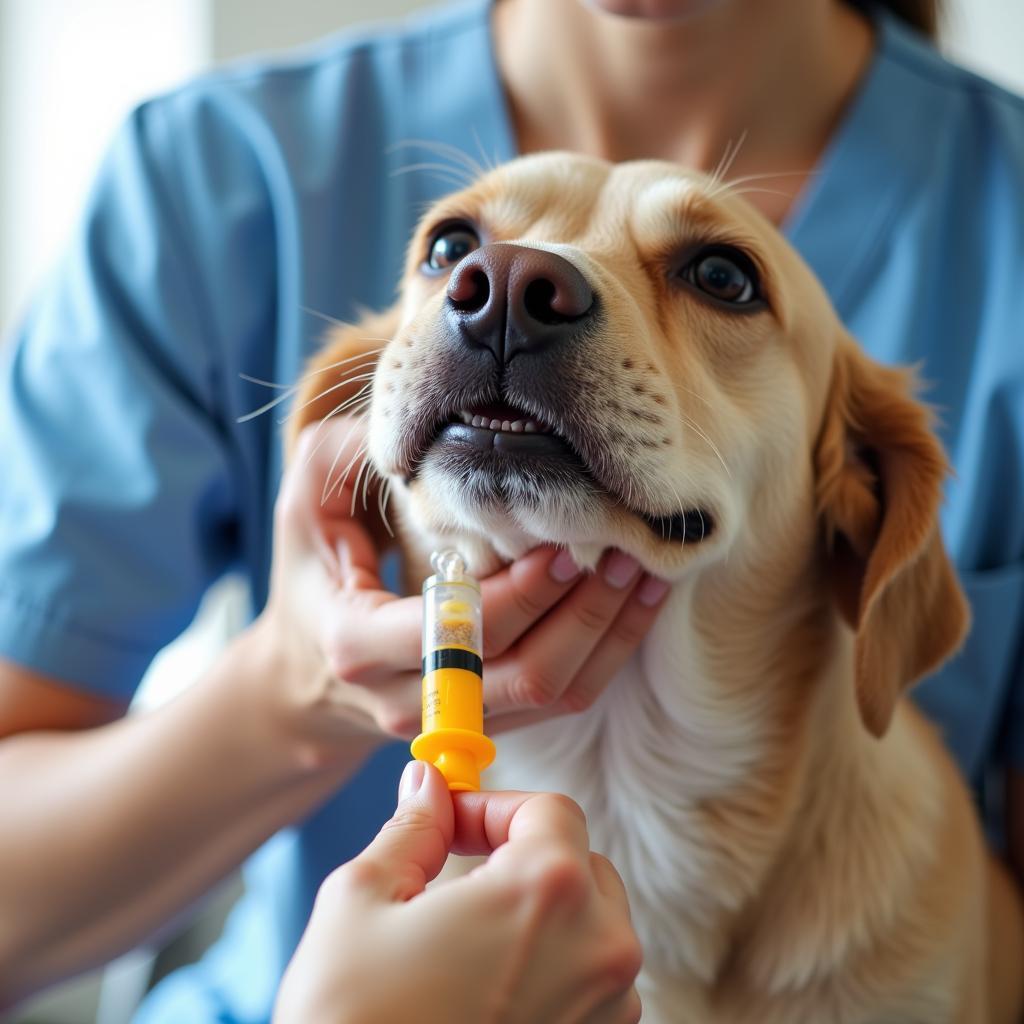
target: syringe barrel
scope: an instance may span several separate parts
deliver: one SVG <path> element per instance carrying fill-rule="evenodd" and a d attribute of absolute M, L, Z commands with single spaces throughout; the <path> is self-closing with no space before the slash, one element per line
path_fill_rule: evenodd
<path fill-rule="evenodd" d="M 453 790 L 479 788 L 481 771 L 494 759 L 494 744 L 483 732 L 482 653 L 482 610 L 479 584 L 465 572 L 461 560 L 452 552 L 434 559 L 439 571 L 425 581 L 423 592 L 422 732 L 412 743 L 413 756 L 436 764 Z"/>

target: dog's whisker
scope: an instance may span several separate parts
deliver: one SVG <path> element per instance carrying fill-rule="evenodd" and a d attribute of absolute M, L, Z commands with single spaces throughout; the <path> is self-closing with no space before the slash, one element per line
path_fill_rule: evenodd
<path fill-rule="evenodd" d="M 734 190 L 730 190 L 730 195 L 741 196 L 753 194 L 768 194 L 783 197 L 791 200 L 795 198 L 797 193 L 771 189 L 760 187 L 751 187 Z"/>
<path fill-rule="evenodd" d="M 282 391 L 283 393 L 270 402 L 259 408 L 238 418 L 236 423 L 244 423 L 261 415 L 287 399 L 297 391 L 303 383 L 325 372 L 334 369 L 358 359 L 364 359 L 368 356 L 378 354 L 383 351 L 385 346 L 381 348 L 365 351 L 346 359 L 340 360 L 305 374 L 292 384 L 288 385 L 262 379 L 243 373 L 238 374 L 242 379 L 258 385 Z M 375 340 L 388 341 L 388 339 L 365 338 L 361 340 Z M 369 361 L 366 365 L 372 365 Z"/>
<path fill-rule="evenodd" d="M 321 507 L 326 503 L 333 489 L 331 482 L 333 474 L 345 449 L 356 430 L 363 426 L 361 418 L 355 421 L 349 429 L 339 445 L 325 478 L 321 498 Z M 365 447 L 365 440 L 359 447 Z"/>
<path fill-rule="evenodd" d="M 300 304 L 300 310 L 307 314 L 315 317 L 335 326 L 342 328 L 350 327 L 354 325 L 345 321 L 308 306 Z"/>
<path fill-rule="evenodd" d="M 695 432 L 710 448 L 716 456 L 730 478 L 732 478 L 732 474 L 722 455 L 718 448 L 706 433 L 689 417 L 681 413 L 685 425 Z"/>
<path fill-rule="evenodd" d="M 336 406 L 328 413 L 318 420 L 317 433 L 326 421 L 347 411 L 352 415 L 361 415 L 367 411 L 373 396 L 367 392 L 368 384 L 356 394 L 347 398 Z M 291 416 L 278 419 L 279 426 L 287 423 Z"/>
<path fill-rule="evenodd" d="M 455 168 L 428 162 L 421 162 L 403 166 L 392 171 L 389 176 L 394 177 L 417 172 L 428 172 L 443 181 L 447 181 L 459 188 L 469 187 L 475 179 Z"/>
<path fill-rule="evenodd" d="M 317 421 L 312 437 L 315 439 L 317 434 L 321 433 L 325 424 L 331 419 L 342 412 L 349 405 L 351 400 L 346 400 L 334 408 L 325 416 Z M 307 467 L 315 454 L 323 444 L 331 435 L 327 432 L 323 432 L 322 436 L 312 449 L 304 464 Z M 363 414 L 362 410 L 352 414 L 361 418 Z"/>
<path fill-rule="evenodd" d="M 797 170 L 793 171 L 767 172 L 745 175 L 731 180 L 718 182 L 708 193 L 708 198 L 713 199 L 724 193 L 732 193 L 737 187 L 754 181 L 769 180 L 779 178 L 792 177 L 811 178 L 816 177 L 822 172 L 812 170 L 810 171 Z"/>
<path fill-rule="evenodd" d="M 297 388 L 291 388 L 260 407 L 248 413 L 238 417 L 235 422 L 238 424 L 243 424 L 256 418 L 271 410 L 291 398 Z"/>
<path fill-rule="evenodd" d="M 353 484 L 350 511 L 350 516 L 354 517 L 360 490 L 360 480 L 365 478 L 369 459 L 365 457 L 360 464 Z"/>
<path fill-rule="evenodd" d="M 271 389 L 282 390 L 294 390 L 299 386 L 296 384 L 284 384 L 259 378 L 240 372 L 239 377 L 247 382 L 251 383 Z"/>
<path fill-rule="evenodd" d="M 471 126 L 471 133 L 474 139 L 482 164 L 478 164 L 481 177 L 485 173 L 495 170 L 499 163 L 497 154 L 493 153 L 489 156 L 485 151 L 479 134 L 475 125 Z"/>
<path fill-rule="evenodd" d="M 326 504 L 336 489 L 340 497 L 352 468 L 356 462 L 367 450 L 368 444 L 365 440 L 358 447 L 355 453 L 337 479 L 332 482 L 333 473 L 339 463 L 343 451 L 356 426 L 361 424 L 356 424 L 349 432 L 339 447 L 325 480 L 321 504 Z"/>
<path fill-rule="evenodd" d="M 404 148 L 418 148 L 434 154 L 442 158 L 454 161 L 473 175 L 474 179 L 483 176 L 488 168 L 482 166 L 466 152 L 455 145 L 438 140 L 410 139 L 402 141 L 389 148 L 389 152 L 394 152 Z"/>
<path fill-rule="evenodd" d="M 395 535 L 387 517 L 386 511 L 386 507 L 391 491 L 391 479 L 385 479 L 378 491 L 378 509 L 384 525 L 390 537 L 394 538 Z"/>
<path fill-rule="evenodd" d="M 324 425 L 330 420 L 348 410 L 350 415 L 360 419 L 366 415 L 366 408 L 370 402 L 370 395 L 356 403 L 353 398 L 347 398 L 343 401 L 338 403 L 326 416 L 316 421 L 316 425 L 313 429 L 313 438 L 324 429 Z M 310 461 L 322 445 L 331 435 L 325 432 L 324 436 L 316 442 L 305 463 L 308 467 Z"/>
<path fill-rule="evenodd" d="M 665 381 L 668 385 L 696 398 L 706 406 L 713 411 L 714 407 L 710 401 L 698 392 L 681 384 L 669 381 Z"/>
<path fill-rule="evenodd" d="M 367 381 L 356 395 L 361 395 L 372 383 L 374 373 L 351 378 L 347 378 L 323 390 L 289 412 L 287 416 L 278 421 L 283 424 L 289 421 L 310 406 L 318 402 L 328 395 L 340 389 L 363 380 Z M 280 396 L 282 400 L 289 396 Z"/>
<path fill-rule="evenodd" d="M 684 515 L 687 510 L 686 506 L 682 500 L 675 485 L 670 481 L 666 481 L 667 485 L 671 489 L 676 502 L 676 506 Z M 686 546 L 685 528 L 680 543 L 681 548 Z M 703 517 L 698 507 L 698 512 L 701 516 L 702 526 L 702 539 L 703 537 Z M 692 484 L 692 478 L 686 473 L 688 481 Z"/>
<path fill-rule="evenodd" d="M 359 448 L 337 481 L 336 488 L 340 498 L 348 482 L 350 475 L 358 462 L 359 468 L 356 480 L 353 486 L 353 495 L 352 508 L 350 514 L 354 515 L 355 500 L 358 492 L 358 478 L 362 471 L 368 449 L 368 444 L 364 443 Z"/>
<path fill-rule="evenodd" d="M 716 186 L 722 181 L 734 162 L 749 133 L 748 130 L 744 130 L 734 145 L 731 140 L 727 145 L 725 152 L 711 177 L 712 185 Z"/>

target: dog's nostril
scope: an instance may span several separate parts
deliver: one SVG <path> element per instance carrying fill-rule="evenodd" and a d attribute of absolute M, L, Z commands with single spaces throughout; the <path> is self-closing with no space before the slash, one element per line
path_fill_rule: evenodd
<path fill-rule="evenodd" d="M 538 279 L 530 283 L 525 290 L 524 299 L 524 306 L 529 316 L 534 320 L 544 324 L 551 324 L 564 322 L 566 317 L 556 311 L 552 304 L 557 290 L 551 281 L 544 279 Z"/>
<path fill-rule="evenodd" d="M 471 313 L 478 312 L 486 306 L 490 293 L 490 283 L 486 274 L 479 270 L 460 275 L 452 280 L 448 289 L 448 300 L 458 310 Z"/>
<path fill-rule="evenodd" d="M 526 311 L 530 318 L 545 325 L 563 324 L 579 319 L 589 311 L 593 303 L 593 295 L 581 278 L 578 288 L 575 282 L 560 286 L 545 278 L 538 278 L 530 283 L 525 290 L 523 302 Z"/>

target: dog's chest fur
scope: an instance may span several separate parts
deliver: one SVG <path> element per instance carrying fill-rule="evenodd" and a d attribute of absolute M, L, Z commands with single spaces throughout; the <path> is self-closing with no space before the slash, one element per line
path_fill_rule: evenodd
<path fill-rule="evenodd" d="M 828 989 L 831 979 L 892 914 L 894 903 L 869 900 L 869 867 L 850 855 L 847 886 L 826 875 L 839 855 L 818 856 L 815 826 L 840 810 L 848 830 L 821 823 L 834 834 L 861 835 L 883 828 L 894 838 L 884 866 L 888 894 L 896 901 L 934 854 L 933 780 L 927 777 L 916 745 L 904 738 L 865 758 L 863 749 L 840 749 L 828 736 L 860 735 L 848 678 L 834 667 L 845 652 L 831 651 L 832 675 L 782 686 L 778 673 L 799 671 L 800 660 L 780 655 L 765 632 L 731 632 L 732 642 L 718 645 L 695 626 L 695 587 L 678 585 L 645 643 L 592 708 L 570 720 L 559 719 L 498 738 L 498 757 L 486 780 L 491 787 L 565 792 L 586 811 L 593 849 L 609 857 L 623 877 L 646 962 L 640 985 L 651 1024 L 686 1021 L 803 1020 L 795 1004 L 777 992 Z M 779 1016 L 749 1016 L 745 1010 L 725 1009 L 716 995 L 726 977 L 729 989 L 752 988 L 765 1013 L 772 990 L 782 1002 Z M 902 781 L 888 808 L 900 823 L 882 821 L 872 795 L 889 788 L 894 776 Z M 814 648 L 795 611 L 788 647 Z M 827 738 L 814 749 L 827 751 L 825 775 L 809 745 L 809 735 Z M 864 992 L 836 1020 L 858 1020 Z M 921 818 L 916 829 L 904 831 L 909 815 Z M 750 660 L 751 647 L 765 652 L 760 663 Z M 856 728 L 839 728 L 844 714 Z M 903 735 L 906 725 L 900 718 L 893 729 Z M 917 836 L 912 847 L 896 836 Z"/>
<path fill-rule="evenodd" d="M 624 877 L 648 967 L 704 985 L 714 978 L 727 948 L 730 924 L 752 894 L 786 812 L 772 796 L 773 779 L 763 774 L 772 718 L 757 687 L 738 694 L 709 677 L 710 654 L 692 630 L 680 627 L 691 621 L 692 587 L 678 586 L 649 637 L 593 707 L 569 721 L 557 720 L 499 738 L 497 762 L 488 775 L 489 786 L 562 791 L 577 800 L 586 811 L 593 848 L 609 857 Z"/>

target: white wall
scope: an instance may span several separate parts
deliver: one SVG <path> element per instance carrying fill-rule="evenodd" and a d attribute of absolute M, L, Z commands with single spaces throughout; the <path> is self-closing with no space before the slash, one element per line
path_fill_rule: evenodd
<path fill-rule="evenodd" d="M 1010 88 L 1024 94 L 1024 0 L 956 0 L 947 4 L 944 28 L 944 48 L 951 57 Z"/>
<path fill-rule="evenodd" d="M 203 0 L 87 0 L 2 0 L 0 7 L 0 329 L 9 325 L 15 312 L 60 250 L 110 135 L 131 106 L 149 94 L 164 89 L 201 68 L 207 47 Z"/>

